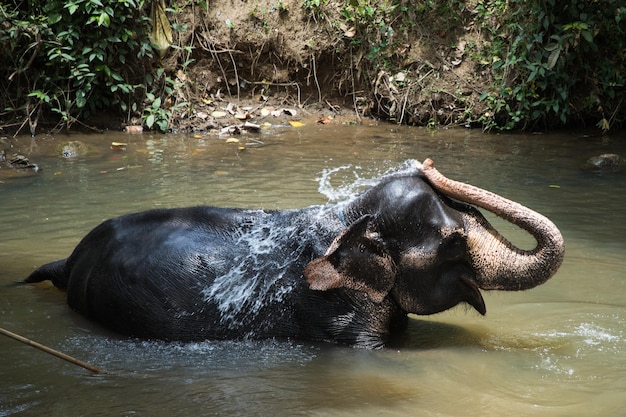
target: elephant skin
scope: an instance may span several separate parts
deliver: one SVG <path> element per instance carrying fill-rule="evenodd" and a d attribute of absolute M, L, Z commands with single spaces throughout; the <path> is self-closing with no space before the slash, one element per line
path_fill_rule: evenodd
<path fill-rule="evenodd" d="M 503 248 L 515 252 L 474 207 L 456 200 L 464 200 L 453 187 L 459 184 L 440 175 L 429 161 L 413 170 L 384 177 L 378 184 L 346 203 L 309 207 L 299 210 L 273 211 L 203 207 L 152 210 L 106 220 L 85 236 L 68 258 L 41 266 L 24 281 L 29 283 L 49 280 L 66 292 L 70 308 L 116 332 L 138 338 L 183 341 L 278 338 L 333 342 L 368 348 L 380 348 L 407 325 L 407 313 L 426 315 L 437 313 L 465 302 L 484 315 L 487 310 L 479 289 L 519 290 L 539 285 L 555 273 L 563 258 L 563 247 L 557 227 L 542 216 L 518 205 L 548 224 L 540 227 L 520 225 L 538 238 L 538 254 L 521 251 L 539 265 L 542 276 L 530 276 L 526 266 L 504 272 L 502 264 L 489 271 L 490 257 L 503 258 Z M 487 243 L 480 241 L 482 235 L 490 236 Z M 518 204 L 494 195 L 500 201 Z M 481 207 L 489 204 L 476 200 Z M 543 234 L 555 235 L 544 240 Z"/>

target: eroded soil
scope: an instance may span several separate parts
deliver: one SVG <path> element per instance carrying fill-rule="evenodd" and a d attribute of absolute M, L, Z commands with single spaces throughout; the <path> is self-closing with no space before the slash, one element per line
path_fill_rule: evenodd
<path fill-rule="evenodd" d="M 480 33 L 471 26 L 463 26 L 439 16 L 432 21 L 408 12 L 403 17 L 407 23 L 401 34 L 380 26 L 380 32 L 368 32 L 372 27 L 351 26 L 351 22 L 341 15 L 343 3 L 322 3 L 316 8 L 305 2 L 290 0 L 213 0 L 205 11 L 196 5 L 170 17 L 174 26 L 184 30 L 174 31 L 174 44 L 163 58 L 162 65 L 177 76 L 178 87 L 168 100 L 174 114 L 169 126 L 175 131 L 217 131 L 246 123 L 261 124 L 263 118 L 283 109 L 296 109 L 295 115 L 285 111 L 279 115 L 289 121 L 305 116 L 325 122 L 358 123 L 364 118 L 380 119 L 395 123 L 422 125 L 471 125 L 485 110 L 480 100 L 481 86 L 490 81 L 490 75 L 479 69 L 476 62 L 468 57 L 482 42 Z M 176 107 L 176 103 L 191 103 L 191 106 Z M 472 12 L 458 10 L 458 16 Z M 372 26 L 381 25 L 379 21 L 371 21 Z"/>

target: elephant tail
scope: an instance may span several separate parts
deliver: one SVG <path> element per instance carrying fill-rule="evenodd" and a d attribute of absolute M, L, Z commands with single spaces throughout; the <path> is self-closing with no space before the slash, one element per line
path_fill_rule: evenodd
<path fill-rule="evenodd" d="M 66 289 L 69 275 L 66 265 L 66 259 L 64 259 L 43 265 L 29 275 L 23 282 L 26 283 L 38 283 L 50 279 L 55 286 L 61 289 Z"/>

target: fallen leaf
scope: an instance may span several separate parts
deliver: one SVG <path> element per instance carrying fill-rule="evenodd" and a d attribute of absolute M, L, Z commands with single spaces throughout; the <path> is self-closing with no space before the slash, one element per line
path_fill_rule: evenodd
<path fill-rule="evenodd" d="M 454 66 L 459 66 L 462 62 L 462 58 L 457 58 L 459 59 L 455 59 L 451 61 L 451 64 Z"/>
<path fill-rule="evenodd" d="M 290 120 L 289 119 L 289 124 L 293 127 L 300 127 L 304 126 L 304 123 L 298 121 Z"/>
<path fill-rule="evenodd" d="M 406 79 L 406 74 L 403 72 L 398 72 L 394 77 L 395 81 L 400 82 L 404 82 Z"/>
<path fill-rule="evenodd" d="M 231 134 L 239 134 L 241 133 L 241 129 L 237 126 L 227 126 L 223 128 L 222 128 L 219 133 L 220 135 Z"/>
<path fill-rule="evenodd" d="M 226 117 L 228 113 L 224 111 L 213 111 L 211 114 L 212 117 L 217 118 L 221 118 Z"/>
<path fill-rule="evenodd" d="M 243 128 L 247 129 L 248 130 L 254 130 L 256 131 L 261 129 L 261 126 L 257 124 L 255 124 L 247 121 L 243 124 Z"/>
<path fill-rule="evenodd" d="M 225 143 L 238 143 L 240 142 L 239 139 L 235 138 L 231 138 L 233 137 L 226 139 Z"/>
<path fill-rule="evenodd" d="M 226 106 L 226 111 L 230 113 L 231 114 L 235 114 L 235 113 L 238 108 L 238 106 L 234 103 L 228 103 L 227 108 Z"/>
<path fill-rule="evenodd" d="M 330 118 L 326 117 L 320 117 L 317 122 L 319 124 L 329 124 L 333 121 Z"/>

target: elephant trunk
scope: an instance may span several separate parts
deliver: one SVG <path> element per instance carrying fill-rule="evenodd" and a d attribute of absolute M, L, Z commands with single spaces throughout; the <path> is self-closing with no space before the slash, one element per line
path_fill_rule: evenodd
<path fill-rule="evenodd" d="M 564 243 L 562 235 L 556 226 L 544 216 L 522 205 L 480 188 L 448 179 L 435 169 L 432 160 L 428 159 L 422 164 L 418 163 L 418 167 L 436 190 L 451 198 L 480 207 L 489 211 L 529 232 L 537 240 L 537 246 L 531 250 L 523 250 L 515 246 L 494 229 L 482 216 L 476 216 L 469 213 L 464 214 L 464 218 L 468 240 L 468 245 L 472 263 L 477 272 L 476 280 L 479 287 L 486 290 L 525 290 L 543 283 L 555 274 L 564 259 Z"/>

